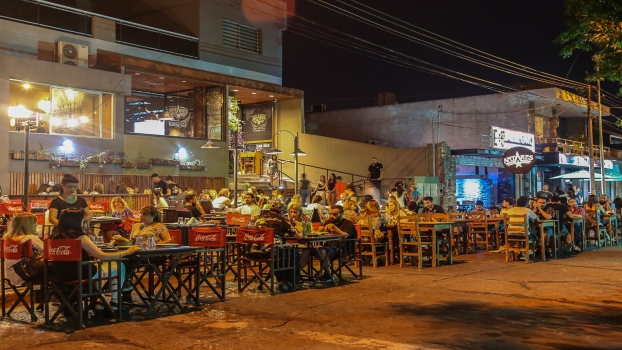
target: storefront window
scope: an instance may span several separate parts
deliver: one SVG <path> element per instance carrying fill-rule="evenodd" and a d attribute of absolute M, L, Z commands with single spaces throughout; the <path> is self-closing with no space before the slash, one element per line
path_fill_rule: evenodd
<path fill-rule="evenodd" d="M 196 88 L 191 90 L 164 94 L 137 91 L 133 91 L 131 97 L 126 98 L 126 108 L 125 129 L 127 133 L 180 137 L 218 140 L 222 140 L 222 132 L 221 128 L 223 111 L 223 96 L 221 86 L 211 88 Z"/>
<path fill-rule="evenodd" d="M 31 132 L 68 135 L 103 138 L 112 138 L 113 100 L 112 94 L 48 85 L 29 83 L 21 81 L 10 81 L 10 95 L 9 122 L 11 131 L 23 131 L 25 122 L 29 121 Z"/>

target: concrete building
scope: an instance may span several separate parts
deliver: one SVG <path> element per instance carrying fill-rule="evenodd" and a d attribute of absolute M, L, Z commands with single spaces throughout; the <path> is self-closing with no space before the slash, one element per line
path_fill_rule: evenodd
<path fill-rule="evenodd" d="M 535 194 L 545 182 L 565 188 L 563 181 L 548 181 L 551 177 L 585 168 L 585 162 L 587 158 L 586 123 L 587 104 L 585 98 L 558 88 L 547 88 L 506 94 L 496 94 L 399 104 L 392 104 L 373 107 L 312 113 L 307 113 L 305 117 L 305 129 L 307 133 L 390 147 L 420 147 L 439 142 L 447 143 L 456 162 L 457 194 L 459 198 L 484 199 L 489 203 L 499 203 L 503 197 L 524 193 Z M 533 172 L 523 177 L 516 177 L 506 172 L 500 160 L 504 147 L 494 147 L 491 131 L 493 126 L 523 133 L 532 139 L 534 150 L 544 155 Z M 610 146 L 605 148 L 606 168 L 619 173 L 617 166 L 618 152 Z M 490 188 L 477 190 L 466 197 L 462 183 L 484 182 L 489 184 Z M 573 185 L 581 186 L 587 194 L 586 183 L 574 180 Z M 603 105 L 603 116 L 609 115 L 609 109 Z M 427 175 L 440 175 L 431 173 L 432 169 L 428 168 Z M 608 194 L 612 195 L 616 192 L 611 187 Z M 577 162 L 567 161 L 576 158 Z"/>
<path fill-rule="evenodd" d="M 189 164 L 204 164 L 204 171 L 153 164 L 147 169 L 128 169 L 109 163 L 89 167 L 83 172 L 99 174 L 163 174 L 225 178 L 229 172 L 228 127 L 227 120 L 231 103 L 239 104 L 240 111 L 233 114 L 243 119 L 247 108 L 254 110 L 260 105 L 269 112 L 267 117 L 293 118 L 301 121 L 303 91 L 282 87 L 282 30 L 286 28 L 285 1 L 275 0 L 253 3 L 210 0 L 186 1 L 178 4 L 159 0 L 107 1 L 105 7 L 94 1 L 80 1 L 77 9 L 45 1 L 10 0 L 0 24 L 0 112 L 3 116 L 0 125 L 0 147 L 6 154 L 0 158 L 0 185 L 6 194 L 20 194 L 21 189 L 9 186 L 23 176 L 24 162 L 18 157 L 8 155 L 24 151 L 24 122 L 30 122 L 30 150 L 46 156 L 44 162 L 30 161 L 30 173 L 78 173 L 76 168 L 61 160 L 89 157 L 106 151 L 115 155 L 122 154 L 133 161 L 148 162 L 152 159 L 176 159 Z M 272 141 L 272 119 L 263 118 L 259 129 L 268 129 L 259 139 L 246 132 L 247 142 Z M 213 141 L 219 149 L 201 149 L 207 140 Z M 58 165 L 50 168 L 50 154 Z"/>

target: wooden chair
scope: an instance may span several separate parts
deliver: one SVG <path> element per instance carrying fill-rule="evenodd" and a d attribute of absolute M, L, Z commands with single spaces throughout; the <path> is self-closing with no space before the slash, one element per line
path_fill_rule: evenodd
<path fill-rule="evenodd" d="M 597 247 L 598 248 L 606 246 L 606 241 L 605 237 L 607 232 L 607 227 L 601 224 L 596 211 L 594 210 L 586 210 L 585 225 L 586 226 L 585 233 L 583 236 L 583 245 L 584 251 L 587 247 L 587 242 L 595 242 Z"/>
<path fill-rule="evenodd" d="M 163 212 L 163 217 L 162 222 L 165 223 L 177 223 L 178 221 L 178 213 L 176 209 L 164 209 Z"/>
<path fill-rule="evenodd" d="M 467 234 L 469 246 L 470 244 L 474 251 L 476 251 L 478 243 L 484 243 L 487 252 L 490 248 L 490 241 L 491 237 L 494 233 L 489 227 L 489 226 L 485 212 L 472 212 L 467 215 L 468 220 L 471 220 L 467 224 Z"/>
<path fill-rule="evenodd" d="M 453 234 L 452 232 L 454 242 L 453 247 L 456 252 L 455 256 L 456 255 L 460 254 L 460 248 L 461 246 L 465 255 L 467 252 L 468 246 L 467 227 L 459 225 L 455 225 L 453 229 Z M 449 221 L 455 222 L 466 221 L 466 213 L 460 213 L 456 212 L 449 214 Z"/>
<path fill-rule="evenodd" d="M 365 256 L 371 257 L 373 267 L 376 268 L 378 259 L 384 259 L 387 266 L 389 263 L 389 255 L 388 242 L 380 243 L 382 242 L 376 242 L 376 238 L 374 237 L 372 217 L 353 217 L 352 220 L 354 223 L 358 223 L 357 228 L 357 237 L 361 239 L 361 253 L 360 251 L 361 258 Z M 368 241 L 362 238 L 366 236 L 369 237 Z"/>
<path fill-rule="evenodd" d="M 422 269 L 424 257 L 426 257 L 431 261 L 434 257 L 434 250 L 432 246 L 432 240 L 422 240 L 422 239 L 418 224 L 419 220 L 418 216 L 402 216 L 398 223 L 399 246 L 400 254 L 400 267 L 404 267 L 405 257 L 417 258 L 418 269 Z M 424 250 L 428 253 L 424 255 Z"/>
<path fill-rule="evenodd" d="M 529 238 L 529 225 L 527 215 L 504 215 L 505 236 L 506 248 L 506 262 L 510 262 L 510 254 L 512 254 L 512 260 L 515 261 L 516 259 L 515 253 L 523 252 L 525 255 L 526 264 L 530 262 L 530 256 L 534 256 L 534 262 L 535 260 L 535 247 L 536 241 Z M 530 254 L 531 251 L 534 254 Z"/>

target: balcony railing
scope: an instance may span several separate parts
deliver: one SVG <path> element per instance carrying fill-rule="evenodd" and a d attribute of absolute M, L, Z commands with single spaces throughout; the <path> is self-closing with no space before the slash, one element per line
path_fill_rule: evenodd
<path fill-rule="evenodd" d="M 116 42 L 122 44 L 163 52 L 186 57 L 198 58 L 199 38 L 181 34 L 122 20 L 42 0 L 3 0 L 0 9 L 0 18 L 76 34 L 92 37 L 92 18 L 97 17 L 113 21 L 116 25 Z"/>
<path fill-rule="evenodd" d="M 539 145 L 542 149 L 542 152 L 560 152 L 566 154 L 585 156 L 589 156 L 588 143 L 559 138 L 544 138 L 537 141 Z M 604 158 L 611 158 L 613 154 L 609 147 L 603 147 Z M 592 152 L 594 157 L 599 157 L 600 151 L 600 147 L 594 144 Z M 615 152 L 615 158 L 617 158 L 617 151 Z"/>

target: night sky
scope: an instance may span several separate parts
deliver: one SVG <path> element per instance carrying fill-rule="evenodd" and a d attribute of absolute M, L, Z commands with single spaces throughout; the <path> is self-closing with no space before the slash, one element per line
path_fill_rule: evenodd
<path fill-rule="evenodd" d="M 510 1 L 488 0 L 358 0 L 363 3 L 423 28 L 467 45 L 524 65 L 559 76 L 566 77 L 577 55 L 564 59 L 559 54 L 560 46 L 552 42 L 564 29 L 563 0 L 532 0 Z M 492 93 L 488 90 L 462 82 L 415 71 L 407 68 L 400 67 L 330 46 L 325 43 L 307 38 L 288 30 L 284 32 L 283 73 L 283 86 L 305 90 L 305 109 L 314 104 L 326 104 L 328 110 L 372 106 L 376 103 L 378 92 L 395 92 L 399 103 Z M 503 84 L 521 85 L 528 80 L 459 59 L 381 31 L 321 7 L 308 0 L 295 0 L 295 14 L 426 61 Z M 580 53 L 567 78 L 584 82 L 585 72 L 593 68 L 589 53 Z M 616 93 L 617 85 L 607 83 L 604 88 Z M 289 19 L 294 23 L 306 23 L 295 16 Z M 340 7 L 348 8 L 336 0 L 327 0 Z"/>

